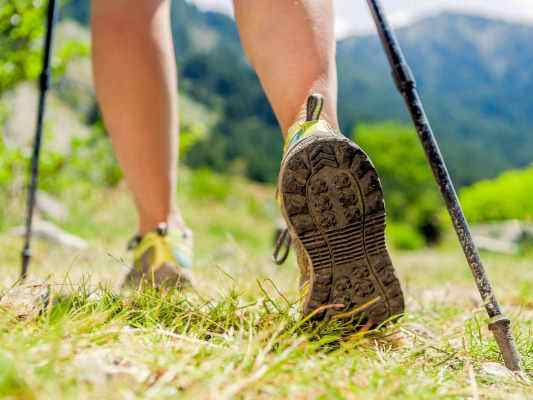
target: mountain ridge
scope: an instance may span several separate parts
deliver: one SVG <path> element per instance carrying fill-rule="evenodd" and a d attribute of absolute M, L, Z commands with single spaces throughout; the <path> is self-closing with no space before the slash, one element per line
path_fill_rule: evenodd
<path fill-rule="evenodd" d="M 465 184 L 483 178 L 496 175 L 499 171 L 511 167 L 524 167 L 532 161 L 533 142 L 525 132 L 533 128 L 533 103 L 526 100 L 533 87 L 533 79 L 527 68 L 533 58 L 533 48 L 528 39 L 533 33 L 533 27 L 492 20 L 482 17 L 451 13 L 443 13 L 397 30 L 399 41 L 413 70 L 430 119 L 449 159 L 452 171 Z M 359 121 L 389 119 L 409 121 L 401 99 L 395 92 L 386 60 L 376 34 L 364 37 L 350 38 L 340 42 L 338 52 L 340 91 L 340 111 L 344 129 L 348 129 Z M 357 93 L 371 103 L 361 103 L 357 109 L 350 106 L 357 100 Z M 472 171 L 470 177 L 465 171 Z"/>

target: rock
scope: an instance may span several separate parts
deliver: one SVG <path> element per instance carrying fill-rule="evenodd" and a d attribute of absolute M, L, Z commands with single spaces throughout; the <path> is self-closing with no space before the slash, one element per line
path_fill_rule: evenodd
<path fill-rule="evenodd" d="M 504 366 L 498 363 L 494 362 L 487 362 L 481 364 L 481 371 L 486 374 L 498 378 L 513 378 L 514 376 L 512 372 Z"/>
<path fill-rule="evenodd" d="M 21 84 L 2 96 L 2 101 L 6 104 L 8 118 L 6 120 L 3 131 L 4 139 L 8 145 L 29 150 L 33 141 L 37 108 L 38 91 L 36 85 L 32 82 Z M 71 142 L 74 137 L 82 138 L 90 135 L 90 130 L 75 112 L 52 91 L 49 98 L 45 120 L 45 131 L 44 144 L 47 148 L 64 155 L 68 154 L 71 148 Z"/>
<path fill-rule="evenodd" d="M 34 237 L 39 238 L 60 246 L 77 250 L 84 250 L 88 248 L 88 243 L 84 240 L 63 230 L 50 222 L 41 220 L 35 220 L 33 227 L 33 233 Z M 13 228 L 10 232 L 12 235 L 23 236 L 25 231 L 25 226 Z"/>
<path fill-rule="evenodd" d="M 519 246 L 513 242 L 509 241 L 501 240 L 483 236 L 474 235 L 474 240 L 478 247 L 481 249 L 504 254 L 513 255 L 517 253 L 519 249 Z"/>
<path fill-rule="evenodd" d="M 33 283 L 27 283 L 23 285 L 16 286 L 8 290 L 0 296 L 0 309 L 6 310 L 20 319 L 25 319 L 37 317 L 40 313 L 46 309 L 50 296 L 50 286 L 44 283 L 37 282 Z"/>
<path fill-rule="evenodd" d="M 110 380 L 130 380 L 141 383 L 147 380 L 150 375 L 150 370 L 144 364 L 134 363 L 117 354 L 111 349 L 101 348 L 99 349 L 88 349 L 78 354 L 73 361 L 74 366 L 78 369 L 82 379 L 96 385 L 104 384 Z"/>
<path fill-rule="evenodd" d="M 68 216 L 68 210 L 66 206 L 57 199 L 51 195 L 43 191 L 38 190 L 37 193 L 36 209 L 42 214 L 47 217 L 55 219 L 60 221 L 64 221 Z"/>
<path fill-rule="evenodd" d="M 472 228 L 472 234 L 477 245 L 482 249 L 499 253 L 510 254 L 516 254 L 519 250 L 520 246 L 528 242 L 533 242 L 533 224 L 529 224 L 523 221 L 514 220 L 510 220 L 496 223 L 484 224 L 477 225 Z"/>

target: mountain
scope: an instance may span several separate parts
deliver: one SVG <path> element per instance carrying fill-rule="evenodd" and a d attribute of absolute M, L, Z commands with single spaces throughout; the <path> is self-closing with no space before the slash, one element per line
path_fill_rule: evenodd
<path fill-rule="evenodd" d="M 454 177 L 460 185 L 495 176 L 504 169 L 526 166 L 531 162 L 533 151 L 533 101 L 529 96 L 533 88 L 533 76 L 529 69 L 533 56 L 533 28 L 479 17 L 450 13 L 443 13 L 417 22 L 396 32 L 415 74 L 424 103 Z M 193 147 L 187 156 L 187 161 L 194 166 L 206 165 L 219 169 L 239 169 L 260 182 L 275 180 L 280 157 L 281 142 L 274 117 L 257 79 L 243 55 L 234 21 L 230 17 L 217 13 L 201 11 L 191 4 L 182 0 L 175 0 L 173 4 L 173 31 L 180 74 L 180 89 L 195 100 L 202 103 L 221 116 L 211 135 Z M 385 120 L 409 121 L 400 97 L 394 89 L 386 60 L 376 35 L 346 38 L 338 43 L 339 101 L 341 124 L 346 134 L 351 134 L 358 123 Z M 73 0 L 63 12 L 87 24 L 88 13 L 86 0 Z"/>
<path fill-rule="evenodd" d="M 533 161 L 533 100 L 531 96 L 533 85 L 533 71 L 530 67 L 533 57 L 533 28 L 479 17 L 448 13 L 444 13 L 423 20 L 397 31 L 398 38 L 414 73 L 429 116 L 454 175 L 462 185 L 479 179 L 494 176 L 500 171 L 512 167 L 523 167 Z M 340 113 L 344 129 L 349 129 L 359 121 L 391 119 L 409 121 L 402 99 L 395 92 L 386 60 L 377 36 L 347 38 L 339 43 L 338 50 L 340 92 Z"/>

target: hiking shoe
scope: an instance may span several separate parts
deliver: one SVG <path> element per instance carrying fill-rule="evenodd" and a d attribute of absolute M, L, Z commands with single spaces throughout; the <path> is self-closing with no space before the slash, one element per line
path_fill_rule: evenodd
<path fill-rule="evenodd" d="M 143 236 L 137 235 L 129 242 L 128 247 L 133 253 L 134 265 L 126 277 L 123 286 L 133 288 L 139 288 L 146 284 L 156 288 L 182 288 L 191 285 L 192 249 L 192 233 L 186 230 L 170 230 L 166 224 L 160 224 L 155 231 L 150 232 Z"/>
<path fill-rule="evenodd" d="M 301 273 L 301 285 L 306 288 L 302 313 L 313 318 L 340 318 L 356 316 L 365 324 L 378 325 L 404 312 L 404 301 L 400 283 L 395 273 L 385 240 L 385 209 L 382 189 L 376 170 L 366 154 L 354 143 L 330 127 L 320 116 L 324 99 L 319 95 L 311 95 L 307 101 L 307 121 L 297 123 L 291 128 L 287 139 L 278 182 L 278 196 L 283 216 L 286 222 L 297 257 Z"/>

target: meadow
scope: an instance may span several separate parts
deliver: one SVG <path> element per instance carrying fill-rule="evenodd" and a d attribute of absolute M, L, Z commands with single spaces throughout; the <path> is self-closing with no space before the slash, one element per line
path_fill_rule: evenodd
<path fill-rule="evenodd" d="M 527 382 L 533 370 L 533 272 L 528 255 L 509 256 L 482 254 L 501 302 L 512 320 L 527 379 L 514 376 L 503 367 L 497 348 L 486 326 L 486 318 L 467 266 L 450 231 L 439 247 L 408 252 L 396 250 L 392 253 L 407 297 L 407 314 L 397 323 L 372 331 L 354 333 L 349 330 L 350 320 L 316 324 L 301 319 L 298 312 L 297 269 L 293 258 L 281 268 L 270 262 L 272 238 L 278 216 L 272 187 L 250 183 L 241 178 L 219 177 L 209 172 L 182 170 L 179 198 L 186 220 L 194 230 L 196 243 L 195 286 L 192 291 L 160 293 L 152 290 L 124 293 L 119 286 L 129 266 L 124 244 L 136 225 L 133 209 L 124 187 L 88 190 L 83 184 L 60 196 L 69 209 L 69 218 L 60 225 L 88 240 L 88 249 L 74 251 L 36 239 L 31 278 L 25 287 L 12 287 L 18 275 L 21 239 L 4 232 L 0 241 L 1 262 L 0 397 L 22 399 L 53 398 L 167 398 L 222 399 L 242 398 L 351 399 L 367 398 L 380 399 L 460 399 L 464 398 L 511 399 L 531 398 L 532 388 Z M 21 201 L 10 204 L 10 212 L 21 214 Z M 45 309 L 38 300 L 49 288 L 50 292 Z"/>

